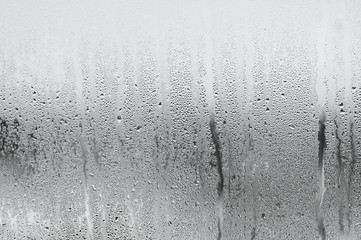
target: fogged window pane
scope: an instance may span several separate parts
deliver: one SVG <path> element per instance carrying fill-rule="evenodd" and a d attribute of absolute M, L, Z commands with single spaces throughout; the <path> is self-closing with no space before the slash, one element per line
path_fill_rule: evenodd
<path fill-rule="evenodd" d="M 34 1 L 3 1 L 0 5 L 0 239 L 135 239 L 361 239 L 360 127 L 361 5 L 355 1 L 258 1 L 112 1 L 100 2 Z"/>

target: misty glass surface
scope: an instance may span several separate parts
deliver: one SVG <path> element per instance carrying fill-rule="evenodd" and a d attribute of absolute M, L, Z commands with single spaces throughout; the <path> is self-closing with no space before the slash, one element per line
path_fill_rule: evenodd
<path fill-rule="evenodd" d="M 361 2 L 341 0 L 317 1 L 304 0 L 280 1 L 276 0 L 264 1 L 31 1 L 13 0 L 0 2 L 0 239 L 82 239 L 163 240 L 174 239 L 201 240 L 334 239 L 361 239 L 361 160 L 360 156 L 361 124 Z"/>

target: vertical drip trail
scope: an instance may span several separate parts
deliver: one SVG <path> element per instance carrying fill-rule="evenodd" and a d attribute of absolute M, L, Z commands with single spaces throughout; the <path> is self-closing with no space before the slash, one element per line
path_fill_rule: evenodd
<path fill-rule="evenodd" d="M 348 226 L 348 230 L 347 234 L 348 236 L 352 228 L 352 210 L 353 204 L 352 200 L 353 190 L 353 183 L 354 169 L 356 162 L 357 157 L 356 152 L 356 145 L 354 137 L 355 129 L 352 117 L 350 120 L 350 130 L 351 150 L 351 154 L 350 171 L 348 177 L 347 199 L 347 205 L 348 205 L 346 214 L 347 216 Z"/>
<path fill-rule="evenodd" d="M 339 191 L 340 198 L 339 212 L 338 210 L 339 220 L 339 230 L 341 235 L 343 235 L 345 230 L 344 229 L 345 227 L 343 217 L 344 219 L 344 206 L 342 202 L 343 197 L 343 191 L 345 187 L 344 168 L 344 166 L 342 162 L 341 147 L 342 142 L 338 132 L 339 126 L 335 117 L 334 122 L 335 126 L 336 148 L 336 155 L 338 167 L 338 184 L 340 188 Z"/>
<path fill-rule="evenodd" d="M 325 191 L 324 180 L 324 154 L 326 146 L 325 129 L 325 123 L 326 119 L 324 110 L 320 113 L 319 121 L 318 142 L 319 140 L 318 155 L 318 167 L 319 189 L 316 198 L 316 212 L 317 226 L 320 237 L 322 240 L 326 240 L 326 233 L 324 224 L 323 219 L 322 210 L 322 206 L 323 196 Z"/>
<path fill-rule="evenodd" d="M 209 125 L 210 125 L 211 134 L 213 142 L 215 146 L 215 154 L 217 161 L 217 170 L 219 177 L 218 183 L 217 186 L 218 199 L 217 203 L 218 209 L 218 233 L 217 240 L 221 240 L 222 239 L 223 231 L 223 201 L 224 181 L 224 177 L 222 168 L 223 164 L 222 164 L 221 143 L 219 137 L 219 133 L 217 132 L 215 119 L 213 114 L 212 113 L 211 117 Z"/>
<path fill-rule="evenodd" d="M 316 47 L 317 51 L 317 78 L 315 86 L 316 92 L 318 96 L 319 109 L 320 111 L 318 124 L 319 126 L 318 135 L 318 191 L 316 197 L 316 215 L 317 227 L 320 239 L 326 240 L 326 233 L 322 211 L 322 207 L 323 197 L 325 191 L 324 178 L 324 154 L 326 146 L 325 129 L 325 122 L 326 120 L 324 107 L 327 99 L 328 99 L 328 91 L 327 80 L 330 76 L 326 73 L 330 73 L 330 63 L 328 58 L 328 54 L 331 49 L 327 43 L 330 37 L 329 34 L 328 27 L 331 21 L 330 18 L 330 6 L 327 1 L 323 1 L 321 5 L 323 7 L 320 16 L 320 23 L 316 39 L 317 39 L 317 43 Z"/>
<path fill-rule="evenodd" d="M 82 153 L 82 157 L 84 161 L 83 164 L 83 171 L 85 180 L 84 185 L 84 198 L 85 212 L 84 214 L 86 219 L 87 225 L 87 239 L 92 240 L 93 238 L 93 223 L 91 217 L 91 211 L 89 202 L 90 202 L 88 191 L 87 192 L 88 178 L 87 171 L 88 171 L 87 167 L 88 151 L 86 146 L 82 137 L 80 137 L 80 142 Z"/>

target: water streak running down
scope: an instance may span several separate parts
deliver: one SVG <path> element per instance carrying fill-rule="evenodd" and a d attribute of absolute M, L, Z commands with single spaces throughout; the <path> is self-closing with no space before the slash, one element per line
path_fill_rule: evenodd
<path fill-rule="evenodd" d="M 347 214 L 346 212 L 348 223 L 348 230 L 347 234 L 348 236 L 351 232 L 353 227 L 353 215 L 352 213 L 354 205 L 354 202 L 352 201 L 353 197 L 353 191 L 354 191 L 353 187 L 355 170 L 355 166 L 357 158 L 356 148 L 355 133 L 355 129 L 354 125 L 353 120 L 351 120 L 350 125 L 350 138 L 351 144 L 350 149 L 351 147 L 351 152 L 350 171 L 348 176 L 347 201 Z"/>
<path fill-rule="evenodd" d="M 344 209 L 345 207 L 343 203 L 343 190 L 344 190 L 346 186 L 344 174 L 344 165 L 342 161 L 342 156 L 341 147 L 342 141 L 340 137 L 339 131 L 339 125 L 337 120 L 335 117 L 334 121 L 335 127 L 336 147 L 336 155 L 338 170 L 338 179 L 339 191 L 340 201 L 338 213 L 339 217 L 338 221 L 340 234 L 342 237 L 344 234 L 345 229 L 344 218 Z"/>
<path fill-rule="evenodd" d="M 316 212 L 317 226 L 320 237 L 322 240 L 326 240 L 326 230 L 324 225 L 324 221 L 322 212 L 322 208 L 323 196 L 326 189 L 325 190 L 324 179 L 324 155 L 326 147 L 326 142 L 325 131 L 326 127 L 325 124 L 326 118 L 324 110 L 322 110 L 319 117 L 319 123 L 318 140 L 319 144 L 318 151 L 318 175 L 319 183 L 318 181 L 319 189 L 316 198 Z"/>
<path fill-rule="evenodd" d="M 81 148 L 83 161 L 83 165 L 84 183 L 84 203 L 85 209 L 84 216 L 86 221 L 87 227 L 87 239 L 89 240 L 93 240 L 93 224 L 91 215 L 90 202 L 89 194 L 88 181 L 88 168 L 87 163 L 88 165 L 89 152 L 87 146 L 86 146 L 83 138 L 79 136 L 79 140 Z"/>
<path fill-rule="evenodd" d="M 218 212 L 218 233 L 217 240 L 221 240 L 222 238 L 223 226 L 223 198 L 224 182 L 223 167 L 222 158 L 221 147 L 221 143 L 219 138 L 219 134 L 217 130 L 216 125 L 215 116 L 212 114 L 210 118 L 210 122 L 209 124 L 211 132 L 213 143 L 215 147 L 215 152 L 214 154 L 217 160 L 217 170 L 219 177 L 217 185 L 218 200 L 217 204 Z"/>

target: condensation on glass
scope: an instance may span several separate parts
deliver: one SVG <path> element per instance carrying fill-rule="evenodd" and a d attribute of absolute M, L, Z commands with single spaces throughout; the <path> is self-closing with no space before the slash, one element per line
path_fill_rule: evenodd
<path fill-rule="evenodd" d="M 0 2 L 0 239 L 7 239 L 253 239 L 361 239 L 360 89 L 361 82 L 361 3 L 354 1 L 201 1 L 120 1 L 94 2 L 42 1 L 28 2 L 16 0 Z"/>

